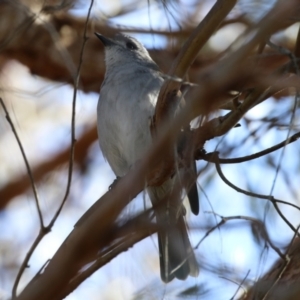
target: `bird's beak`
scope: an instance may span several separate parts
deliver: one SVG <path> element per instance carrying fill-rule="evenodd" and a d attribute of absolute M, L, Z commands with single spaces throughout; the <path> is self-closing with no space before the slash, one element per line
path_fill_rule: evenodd
<path fill-rule="evenodd" d="M 115 43 L 114 41 L 96 32 L 95 33 L 95 34 L 101 41 L 105 47 L 114 45 Z"/>

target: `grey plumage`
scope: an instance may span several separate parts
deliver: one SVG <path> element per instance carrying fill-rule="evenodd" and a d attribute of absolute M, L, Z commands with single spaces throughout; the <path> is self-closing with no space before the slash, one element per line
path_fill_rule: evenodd
<path fill-rule="evenodd" d="M 137 161 L 141 159 L 152 143 L 152 139 L 150 131 L 150 120 L 153 115 L 159 92 L 164 80 L 158 67 L 149 55 L 146 49 L 134 38 L 123 35 L 118 35 L 113 39 L 109 39 L 99 34 L 96 34 L 105 46 L 105 56 L 106 72 L 104 81 L 101 88 L 97 111 L 98 119 L 98 131 L 100 147 L 105 157 L 116 175 L 120 177 L 124 176 Z M 173 193 L 175 186 L 179 187 L 183 173 L 177 174 L 158 187 L 148 187 L 147 191 L 154 206 L 157 222 L 161 229 L 158 234 L 160 256 L 161 276 L 163 281 L 168 282 L 174 278 L 185 279 L 188 275 L 197 276 L 199 269 L 187 233 L 186 225 L 184 219 L 184 212 L 180 192 Z M 197 191 L 192 189 L 194 197 L 198 197 Z M 195 211 L 197 212 L 197 205 Z"/>

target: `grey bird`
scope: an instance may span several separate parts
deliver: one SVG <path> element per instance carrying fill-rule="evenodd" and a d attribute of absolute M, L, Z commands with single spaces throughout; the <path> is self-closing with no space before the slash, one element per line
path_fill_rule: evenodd
<path fill-rule="evenodd" d="M 150 130 L 150 120 L 153 116 L 160 89 L 164 81 L 163 76 L 158 67 L 142 44 L 132 37 L 122 34 L 117 35 L 113 38 L 108 38 L 100 34 L 95 33 L 105 47 L 105 59 L 106 71 L 104 80 L 101 87 L 97 111 L 97 124 L 100 147 L 104 156 L 117 177 L 122 177 L 140 160 L 153 143 Z M 184 180 L 184 171 L 170 178 L 160 186 L 147 188 L 148 193 L 155 210 L 156 221 L 159 226 L 158 239 L 161 277 L 164 282 L 168 282 L 175 278 L 183 280 L 190 275 L 196 277 L 200 271 L 188 237 L 186 224 L 184 218 L 185 213 L 180 192 L 175 198 L 173 192 L 174 186 Z M 198 215 L 199 209 L 197 187 L 193 186 L 188 192 L 192 211 Z"/>

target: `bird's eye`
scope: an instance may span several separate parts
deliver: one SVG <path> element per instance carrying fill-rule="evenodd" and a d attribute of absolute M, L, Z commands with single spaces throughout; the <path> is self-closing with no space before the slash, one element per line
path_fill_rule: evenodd
<path fill-rule="evenodd" d="M 132 42 L 127 42 L 126 45 L 127 48 L 131 50 L 137 50 L 138 49 L 137 45 Z"/>

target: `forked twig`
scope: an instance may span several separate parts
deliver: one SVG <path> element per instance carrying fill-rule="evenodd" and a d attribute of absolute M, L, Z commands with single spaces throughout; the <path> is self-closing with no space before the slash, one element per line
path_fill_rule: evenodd
<path fill-rule="evenodd" d="M 88 24 L 94 0 L 91 0 L 91 3 L 88 12 L 84 29 L 83 41 L 80 53 L 79 59 L 79 63 L 75 79 L 73 96 L 72 107 L 71 130 L 71 143 L 69 164 L 67 185 L 65 195 L 57 211 L 50 222 L 48 226 L 44 226 L 41 211 L 39 206 L 37 194 L 32 174 L 24 151 L 22 146 L 16 133 L 13 125 L 10 119 L 5 106 L 1 98 L 0 99 L 1 104 L 6 114 L 6 116 L 12 127 L 14 133 L 16 137 L 24 159 L 30 179 L 31 179 L 39 214 L 40 218 L 41 228 L 38 235 L 27 253 L 20 268 L 15 280 L 12 291 L 12 299 L 16 298 L 18 284 L 25 269 L 28 265 L 28 263 L 34 251 L 40 242 L 46 234 L 50 232 L 62 209 L 68 197 L 70 191 L 72 179 L 73 167 L 75 144 L 75 125 L 76 103 L 78 86 L 79 84 L 81 67 L 83 59 L 83 54 L 86 42 L 88 38 L 86 36 Z"/>
<path fill-rule="evenodd" d="M 279 208 L 277 203 L 282 203 L 296 208 L 300 211 L 300 208 L 288 202 L 274 198 L 272 195 L 266 195 L 250 192 L 239 187 L 230 182 L 225 176 L 222 171 L 218 159 L 218 154 L 216 153 L 214 157 L 214 161 L 216 168 L 218 174 L 223 181 L 228 185 L 235 190 L 240 193 L 242 193 L 248 196 L 254 197 L 270 201 L 273 205 L 275 209 L 280 216 L 284 221 L 292 230 L 293 232 L 298 234 L 296 229 L 287 219 L 282 213 Z"/>

